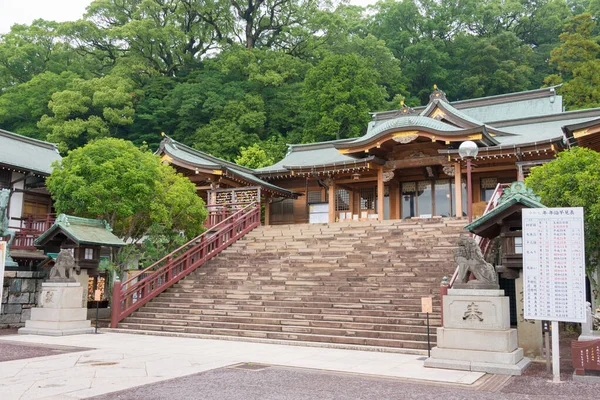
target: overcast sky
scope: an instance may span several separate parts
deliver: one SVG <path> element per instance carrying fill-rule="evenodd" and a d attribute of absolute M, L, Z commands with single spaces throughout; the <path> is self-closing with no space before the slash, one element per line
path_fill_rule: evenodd
<path fill-rule="evenodd" d="M 29 24 L 34 20 L 40 18 L 47 20 L 59 21 L 59 22 L 79 19 L 83 14 L 87 6 L 92 0 L 0 0 L 0 33 L 5 33 L 9 31 L 11 26 L 16 23 L 23 24 Z M 365 5 L 375 3 L 375 0 L 351 0 L 350 3 L 358 5 Z"/>

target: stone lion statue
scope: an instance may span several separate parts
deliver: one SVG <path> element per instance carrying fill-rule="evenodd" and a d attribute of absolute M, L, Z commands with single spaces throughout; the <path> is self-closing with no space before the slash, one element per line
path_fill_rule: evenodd
<path fill-rule="evenodd" d="M 477 242 L 472 237 L 461 237 L 458 244 L 458 248 L 455 253 L 455 260 L 459 267 L 457 278 L 453 286 L 454 288 L 471 289 L 499 289 L 498 280 L 498 275 L 493 265 L 485 261 Z M 472 272 L 476 280 L 468 281 Z"/>
<path fill-rule="evenodd" d="M 49 276 L 49 282 L 76 282 L 76 279 L 74 275 L 74 269 L 78 273 L 80 272 L 80 268 L 76 263 L 73 256 L 69 250 L 65 249 L 61 249 L 57 256 L 55 264 L 50 271 Z"/>

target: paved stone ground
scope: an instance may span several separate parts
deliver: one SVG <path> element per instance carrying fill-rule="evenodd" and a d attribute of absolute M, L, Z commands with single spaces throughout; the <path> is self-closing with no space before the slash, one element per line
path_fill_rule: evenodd
<path fill-rule="evenodd" d="M 514 377 L 500 381 L 500 385 L 476 386 L 466 389 L 452 385 L 426 384 L 397 379 L 354 374 L 337 373 L 315 370 L 270 366 L 264 369 L 250 370 L 229 367 L 214 370 L 91 398 L 95 400 L 110 400 L 114 399 L 141 400 L 163 399 L 176 400 L 198 399 L 209 400 L 321 400 L 424 399 L 443 398 L 444 400 L 465 399 L 519 399 L 598 399 L 600 385 L 586 384 L 571 382 L 555 384 L 543 379 L 531 377 Z"/>
<path fill-rule="evenodd" d="M 16 344 L 0 342 L 0 362 L 48 356 L 66 353 L 89 350 L 88 348 L 83 348 L 66 346 L 48 345 Z"/>

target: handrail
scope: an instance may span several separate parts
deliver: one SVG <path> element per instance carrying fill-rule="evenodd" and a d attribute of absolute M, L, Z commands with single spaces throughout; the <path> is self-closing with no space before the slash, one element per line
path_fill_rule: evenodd
<path fill-rule="evenodd" d="M 494 209 L 497 205 L 504 192 L 504 188 L 510 186 L 509 184 L 498 183 L 490 199 L 487 204 L 482 216 Z M 484 257 L 490 242 L 489 239 L 481 237 L 477 235 L 473 235 L 476 242 L 480 248 Z M 450 289 L 456 281 L 458 274 L 458 265 L 449 283 Z"/>
<path fill-rule="evenodd" d="M 116 281 L 113 287 L 113 293 L 111 315 L 111 327 L 116 328 L 118 323 L 168 288 L 218 254 L 224 249 L 253 229 L 260 225 L 260 207 L 258 203 L 252 203 L 217 224 L 209 231 L 204 232 L 143 270 L 138 274 L 122 283 Z M 147 275 L 136 282 L 132 281 L 143 275 Z"/>

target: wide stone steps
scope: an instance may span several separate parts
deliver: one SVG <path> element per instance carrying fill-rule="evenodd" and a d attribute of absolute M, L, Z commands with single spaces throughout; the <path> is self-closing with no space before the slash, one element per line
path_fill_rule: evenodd
<path fill-rule="evenodd" d="M 152 318 L 155 316 L 166 318 L 196 319 L 201 317 L 203 320 L 216 321 L 228 321 L 232 318 L 280 320 L 295 320 L 340 323 L 359 323 L 375 325 L 392 325 L 417 329 L 426 329 L 426 317 L 420 318 L 394 317 L 382 317 L 328 314 L 288 313 L 264 312 L 228 311 L 222 315 L 206 314 L 204 309 L 177 308 L 172 307 L 146 307 L 143 312 L 139 311 L 134 315 L 140 318 Z M 433 314 L 430 318 L 430 326 L 441 326 L 441 320 Z"/>
<path fill-rule="evenodd" d="M 435 327 L 440 326 L 439 284 L 442 276 L 451 274 L 454 270 L 453 252 L 465 222 L 461 220 L 446 220 L 401 221 L 260 227 L 251 232 L 181 281 L 173 286 L 120 323 L 118 328 L 195 335 L 215 335 L 244 338 L 282 340 L 382 347 L 420 351 L 425 350 L 427 345 L 426 315 L 421 312 L 421 297 L 433 297 L 433 312 L 430 317 L 432 343 L 435 344 Z"/>
<path fill-rule="evenodd" d="M 179 319 L 163 319 L 155 317 L 151 319 L 154 324 L 168 326 L 198 328 L 221 329 L 236 329 L 256 331 L 283 332 L 289 332 L 322 335 L 328 335 L 346 337 L 357 337 L 416 341 L 427 340 L 427 335 L 426 331 L 421 333 L 417 332 L 397 331 L 382 328 L 389 328 L 389 325 L 378 327 L 372 325 L 348 323 L 341 327 L 329 326 L 319 326 L 317 322 L 313 322 L 293 320 L 266 321 L 262 320 L 257 320 L 250 322 L 230 322 L 201 320 Z M 146 323 L 150 320 L 146 318 L 140 318 L 132 317 L 128 319 L 127 324 L 142 324 Z M 321 324 L 330 325 L 336 324 L 327 322 Z"/>
<path fill-rule="evenodd" d="M 197 297 L 206 298 L 226 298 L 231 295 L 256 296 L 267 299 L 273 300 L 273 296 L 291 298 L 298 298 L 309 297 L 313 299 L 318 298 L 326 300 L 333 298 L 338 299 L 351 299 L 365 302 L 383 300 L 407 300 L 406 303 L 412 303 L 420 305 L 420 301 L 421 297 L 409 292 L 371 291 L 366 290 L 362 291 L 339 291 L 319 292 L 312 290 L 294 290 L 292 296 L 289 289 L 286 292 L 285 287 L 277 286 L 270 288 L 264 288 L 259 289 L 255 288 L 225 289 L 208 287 L 206 288 L 180 288 L 168 290 L 164 295 L 165 296 L 172 294 L 192 294 Z M 433 297 L 438 298 L 437 294 Z"/>
<path fill-rule="evenodd" d="M 362 297 L 357 300 L 352 296 L 322 296 L 316 295 L 312 296 L 292 295 L 263 295 L 241 294 L 234 294 L 204 293 L 200 292 L 194 293 L 177 292 L 175 293 L 165 293 L 162 298 L 172 300 L 181 299 L 192 301 L 201 297 L 203 302 L 220 302 L 241 301 L 266 301 L 289 302 L 308 304 L 315 303 L 326 303 L 330 304 L 345 303 L 371 304 L 374 305 L 395 305 L 409 307 L 414 307 L 419 310 L 421 306 L 421 298 L 400 298 L 378 297 Z"/>
<path fill-rule="evenodd" d="M 288 304 L 285 306 L 270 306 L 246 304 L 225 304 L 203 303 L 199 301 L 192 303 L 175 303 L 157 300 L 149 303 L 151 307 L 169 308 L 167 307 L 180 308 L 188 308 L 194 310 L 204 310 L 203 314 L 212 315 L 226 315 L 230 312 L 234 311 L 251 312 L 275 312 L 295 314 L 305 313 L 310 314 L 330 314 L 335 315 L 380 317 L 399 318 L 425 318 L 425 315 L 419 311 L 415 311 L 370 309 L 333 308 L 299 307 Z"/>

